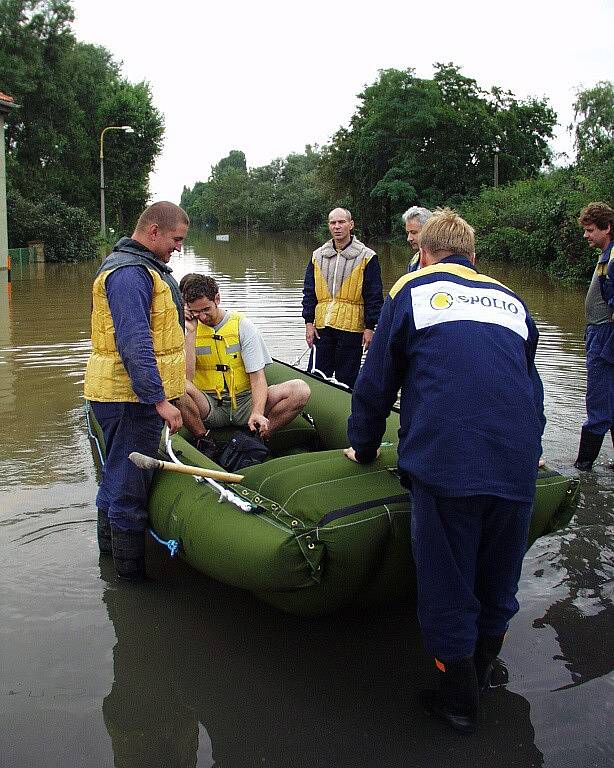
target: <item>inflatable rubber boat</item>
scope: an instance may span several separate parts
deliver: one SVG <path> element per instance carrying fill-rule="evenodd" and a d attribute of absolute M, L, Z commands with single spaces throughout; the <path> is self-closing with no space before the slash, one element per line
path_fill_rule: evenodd
<path fill-rule="evenodd" d="M 348 445 L 346 430 L 352 394 L 346 389 L 278 361 L 265 368 L 269 385 L 297 377 L 308 382 L 312 393 L 305 412 L 269 438 L 270 457 L 265 462 L 242 469 L 243 481 L 232 485 L 162 470 L 155 471 L 149 501 L 150 524 L 154 537 L 206 576 L 250 591 L 263 600 L 283 610 L 300 615 L 321 614 L 352 605 L 383 603 L 405 595 L 415 587 L 409 540 L 409 514 L 410 496 L 400 483 L 396 467 L 396 450 L 399 415 L 395 410 L 389 417 L 380 456 L 374 463 L 362 466 L 348 460 L 340 450 Z M 544 467 L 539 472 L 528 547 L 537 539 L 566 525 L 575 511 L 578 481 Z M 222 468 L 194 448 L 180 432 L 161 442 L 160 459 L 218 471 Z M 95 457 L 104 462 L 104 447 L 101 433 L 87 404 L 86 417 Z M 219 431 L 215 440 L 229 439 Z"/>

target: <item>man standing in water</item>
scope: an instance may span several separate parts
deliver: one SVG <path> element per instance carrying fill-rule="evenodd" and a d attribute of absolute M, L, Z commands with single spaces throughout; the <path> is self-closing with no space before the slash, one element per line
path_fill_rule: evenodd
<path fill-rule="evenodd" d="M 425 645 L 435 657 L 440 676 L 440 689 L 421 692 L 423 706 L 464 734 L 476 731 L 479 696 L 488 686 L 491 671 L 509 622 L 518 609 L 516 594 L 527 539 L 543 432 L 543 390 L 534 363 L 539 333 L 522 300 L 499 282 L 476 272 L 474 230 L 451 209 L 439 210 L 426 222 L 420 236 L 421 269 L 403 276 L 394 286 L 385 302 L 371 349 L 354 388 L 348 434 L 351 445 L 345 455 L 363 464 L 376 459 L 388 415 L 401 390 L 398 468 L 403 484 L 412 491 L 411 536 L 417 575 L 417 610 Z"/>
<path fill-rule="evenodd" d="M 96 501 L 98 509 L 98 541 L 101 554 L 112 554 L 116 571 L 120 577 L 136 580 L 144 577 L 144 534 L 148 516 L 147 501 L 152 472 L 137 468 L 127 457 L 133 450 L 153 457 L 157 454 L 163 423 L 174 433 L 182 424 L 180 412 L 173 402 L 185 392 L 185 363 L 183 321 L 183 304 L 178 286 L 167 265 L 174 251 L 180 251 L 190 221 L 185 212 L 171 202 L 157 202 L 141 214 L 131 238 L 123 237 L 103 262 L 93 283 L 92 334 L 92 351 L 85 374 L 85 395 L 104 434 L 106 453 L 101 482 Z"/>
<path fill-rule="evenodd" d="M 328 225 L 332 238 L 314 252 L 305 274 L 303 292 L 303 316 L 306 326 L 306 342 L 311 350 L 308 371 L 316 370 L 325 376 L 334 378 L 352 388 L 360 368 L 362 352 L 369 348 L 383 301 L 383 293 L 380 267 L 375 252 L 367 247 L 352 234 L 354 224 L 350 212 L 343 208 L 337 208 L 329 213 Z"/>
<path fill-rule="evenodd" d="M 585 337 L 587 378 L 586 406 L 587 416 L 582 428 L 578 455 L 575 464 L 576 468 L 583 471 L 591 470 L 601 448 L 605 434 L 610 430 L 614 446 L 614 255 L 612 251 L 614 242 L 614 209 L 604 203 L 595 202 L 588 205 L 581 213 L 578 221 L 584 230 L 584 236 L 591 247 L 597 248 L 600 253 L 585 301 L 586 327 Z"/>
<path fill-rule="evenodd" d="M 402 218 L 407 236 L 407 241 L 411 248 L 416 251 L 408 266 L 408 272 L 412 272 L 419 268 L 420 264 L 420 256 L 418 239 L 423 226 L 432 215 L 431 211 L 425 208 L 417 206 L 412 206 L 402 214 Z"/>

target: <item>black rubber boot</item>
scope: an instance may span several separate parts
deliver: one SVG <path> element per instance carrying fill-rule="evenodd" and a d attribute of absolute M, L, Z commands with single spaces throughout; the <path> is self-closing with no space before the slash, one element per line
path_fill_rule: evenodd
<path fill-rule="evenodd" d="M 423 690 L 419 695 L 420 700 L 426 711 L 439 717 L 445 721 L 454 729 L 465 734 L 473 734 L 477 728 L 477 722 L 479 698 L 477 678 L 473 657 L 446 662 L 438 662 L 437 666 L 440 671 L 440 690 Z"/>
<path fill-rule="evenodd" d="M 141 581 L 145 579 L 145 531 L 122 531 L 112 526 L 112 541 L 113 559 L 116 572 L 120 578 L 132 581 Z"/>
<path fill-rule="evenodd" d="M 592 432 L 583 427 L 581 431 L 581 435 L 578 456 L 573 466 L 582 471 L 590 471 L 603 443 L 604 435 L 599 435 Z"/>
<path fill-rule="evenodd" d="M 495 661 L 502 647 L 504 639 L 504 635 L 494 636 L 485 635 L 478 637 L 473 657 L 478 684 L 479 694 L 482 695 L 488 690 Z"/>
<path fill-rule="evenodd" d="M 110 522 L 106 511 L 98 509 L 97 524 L 97 538 L 99 549 L 101 555 L 112 555 L 112 538 Z"/>

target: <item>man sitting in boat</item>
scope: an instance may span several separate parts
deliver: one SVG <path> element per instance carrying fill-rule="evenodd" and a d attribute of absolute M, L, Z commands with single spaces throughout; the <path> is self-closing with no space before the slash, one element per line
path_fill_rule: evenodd
<path fill-rule="evenodd" d="M 264 439 L 297 416 L 309 400 L 310 388 L 303 380 L 295 379 L 268 387 L 264 370 L 272 361 L 261 334 L 251 321 L 235 310 L 226 310 L 222 307 L 218 285 L 212 277 L 198 274 L 190 274 L 182 280 L 181 287 L 185 305 L 186 381 L 186 396 L 180 404 L 184 423 L 194 437 L 197 448 L 210 429 L 230 426 L 247 427 Z"/>

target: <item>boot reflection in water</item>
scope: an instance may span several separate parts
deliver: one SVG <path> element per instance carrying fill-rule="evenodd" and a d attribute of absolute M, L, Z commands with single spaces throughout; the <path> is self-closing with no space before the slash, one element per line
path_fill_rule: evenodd
<path fill-rule="evenodd" d="M 110 561 L 101 558 L 100 564 L 104 579 L 110 582 L 104 592 L 103 598 L 117 638 L 113 653 L 114 679 L 111 690 L 104 700 L 102 707 L 104 721 L 112 742 L 115 765 L 137 768 L 196 768 L 199 742 L 199 727 L 196 712 L 186 704 L 177 681 L 172 676 L 173 664 L 168 664 L 163 652 L 167 645 L 160 636 L 160 625 L 164 625 L 165 618 L 156 611 L 156 602 L 146 599 L 147 584 L 126 588 L 115 586 Z"/>

